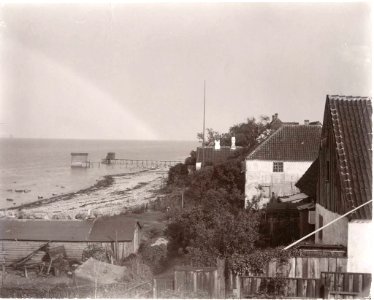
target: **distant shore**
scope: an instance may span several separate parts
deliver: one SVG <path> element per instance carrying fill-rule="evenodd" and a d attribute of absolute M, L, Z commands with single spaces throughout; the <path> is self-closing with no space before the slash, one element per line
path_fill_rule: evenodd
<path fill-rule="evenodd" d="M 167 173 L 167 168 L 150 169 L 104 176 L 93 185 L 87 188 L 77 191 L 51 197 L 5 209 L 0 210 L 4 216 L 9 213 L 21 214 L 26 218 L 41 218 L 74 219 L 79 214 L 86 214 L 90 212 L 100 215 L 111 215 L 123 212 L 133 207 L 147 203 L 156 197 L 155 191 L 159 190 Z"/>

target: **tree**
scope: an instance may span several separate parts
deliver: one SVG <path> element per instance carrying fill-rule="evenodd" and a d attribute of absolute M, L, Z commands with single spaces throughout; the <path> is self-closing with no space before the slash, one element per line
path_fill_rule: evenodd
<path fill-rule="evenodd" d="M 188 256 L 193 263 L 200 265 L 214 265 L 217 258 L 228 258 L 235 254 L 248 254 L 253 252 L 255 248 L 255 243 L 259 237 L 258 230 L 259 220 L 257 212 L 246 210 L 242 210 L 236 215 L 219 205 L 212 206 L 204 205 L 199 205 L 188 210 L 178 213 L 167 227 L 166 234 L 169 239 L 168 249 L 172 255 L 182 251 Z"/>

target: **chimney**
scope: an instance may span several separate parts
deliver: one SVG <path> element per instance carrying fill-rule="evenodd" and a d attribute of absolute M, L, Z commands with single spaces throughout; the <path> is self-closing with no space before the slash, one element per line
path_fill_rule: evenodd
<path fill-rule="evenodd" d="M 304 125 L 309 125 L 309 120 L 304 120 Z"/>
<path fill-rule="evenodd" d="M 275 112 L 274 117 L 275 120 L 278 119 L 278 113 L 276 113 Z"/>
<path fill-rule="evenodd" d="M 220 150 L 220 140 L 215 140 L 215 148 L 213 149 L 217 150 Z"/>
<path fill-rule="evenodd" d="M 236 149 L 236 145 L 234 144 L 236 144 L 236 140 L 234 136 L 232 137 L 231 138 L 231 148 L 229 149 L 234 150 Z"/>

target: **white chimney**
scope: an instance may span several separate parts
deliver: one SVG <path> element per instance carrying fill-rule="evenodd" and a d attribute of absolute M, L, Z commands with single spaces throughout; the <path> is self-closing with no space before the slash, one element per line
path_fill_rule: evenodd
<path fill-rule="evenodd" d="M 304 125 L 309 125 L 309 120 L 304 120 Z"/>
<path fill-rule="evenodd" d="M 236 145 L 234 144 L 236 144 L 236 140 L 234 136 L 232 137 L 231 138 L 231 150 L 235 150 L 236 149 Z"/>
<path fill-rule="evenodd" d="M 215 150 L 220 150 L 220 140 L 215 140 Z"/>

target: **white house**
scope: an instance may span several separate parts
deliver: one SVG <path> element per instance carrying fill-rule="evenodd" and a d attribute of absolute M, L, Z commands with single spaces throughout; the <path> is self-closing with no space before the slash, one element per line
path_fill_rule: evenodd
<path fill-rule="evenodd" d="M 294 123 L 284 123 L 252 152 L 247 157 L 245 162 L 246 170 L 246 181 L 245 185 L 246 207 L 251 200 L 260 199 L 260 207 L 268 203 L 274 192 L 274 196 L 281 196 L 294 194 L 300 191 L 294 186 L 297 181 L 305 172 L 316 158 L 318 153 L 321 130 L 320 123 L 310 123 L 306 120 L 304 125 L 294 125 Z"/>

